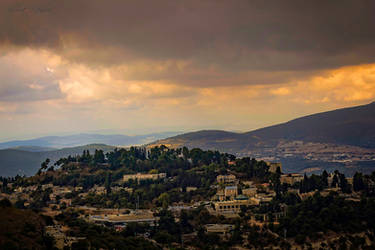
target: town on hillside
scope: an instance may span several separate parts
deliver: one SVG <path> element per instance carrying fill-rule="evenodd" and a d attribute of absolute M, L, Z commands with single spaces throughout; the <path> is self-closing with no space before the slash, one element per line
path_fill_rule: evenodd
<path fill-rule="evenodd" d="M 180 148 L 171 149 L 161 145 L 153 148 L 135 147 L 115 150 L 105 154 L 100 149 L 91 154 L 87 149 L 80 155 L 73 155 L 53 163 L 48 159 L 42 163 L 38 173 L 32 176 L 1 177 L 0 209 L 19 218 L 22 211 L 30 211 L 42 221 L 38 247 L 61 249 L 160 249 L 257 249 L 261 248 L 278 249 L 335 249 L 339 247 L 370 249 L 375 247 L 375 173 L 368 175 L 357 173 L 352 177 L 347 177 L 338 171 L 309 176 L 298 173 L 283 173 L 282 163 L 261 161 L 248 157 L 238 158 L 233 155 L 208 150 Z M 0 236 L 0 246 L 19 247 L 17 240 L 7 240 Z"/>

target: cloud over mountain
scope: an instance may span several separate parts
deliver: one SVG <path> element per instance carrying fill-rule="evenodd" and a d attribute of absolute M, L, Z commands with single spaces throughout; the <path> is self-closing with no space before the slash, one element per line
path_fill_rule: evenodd
<path fill-rule="evenodd" d="M 45 127 L 47 123 L 56 128 L 94 126 L 112 128 L 116 125 L 137 130 L 140 124 L 152 124 L 160 127 L 172 125 L 172 129 L 182 126 L 186 129 L 208 127 L 245 130 L 287 120 L 303 114 L 363 103 L 375 98 L 375 82 L 373 76 L 375 69 L 375 17 L 373 13 L 375 3 L 369 0 L 319 1 L 195 1 L 182 1 L 164 0 L 160 1 L 42 0 L 2 0 L 0 5 L 0 116 L 6 121 L 3 127 L 9 131 L 28 130 L 22 124 Z M 274 103 L 277 111 L 267 108 L 267 103 Z M 17 130 L 12 124 L 18 124 Z"/>

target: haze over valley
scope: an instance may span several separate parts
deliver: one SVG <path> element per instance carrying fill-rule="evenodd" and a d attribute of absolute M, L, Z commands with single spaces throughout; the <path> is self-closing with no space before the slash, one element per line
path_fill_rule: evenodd
<path fill-rule="evenodd" d="M 324 170 L 331 171 L 338 169 L 348 175 L 352 175 L 357 171 L 368 173 L 372 172 L 375 167 L 375 102 L 369 104 L 311 115 L 295 119 L 285 123 L 243 133 L 239 133 L 217 130 L 204 130 L 176 135 L 178 132 L 169 132 L 136 136 L 88 134 L 81 134 L 66 136 L 53 136 L 21 141 L 12 141 L 0 143 L 0 148 L 1 174 L 6 176 L 20 174 L 30 175 L 35 173 L 39 167 L 40 162 L 46 158 L 55 161 L 62 157 L 81 153 L 85 149 L 102 149 L 106 152 L 117 147 L 136 146 L 144 146 L 151 147 L 157 145 L 165 145 L 169 147 L 178 148 L 182 147 L 207 149 L 230 153 L 241 157 L 248 156 L 267 161 L 283 163 L 285 172 L 312 173 L 320 173 Z"/>
<path fill-rule="evenodd" d="M 136 136 L 116 135 L 86 134 L 80 134 L 65 136 L 52 136 L 39 138 L 28 140 L 23 140 L 4 142 L 0 143 L 0 176 L 31 175 L 35 174 L 39 168 L 41 163 L 47 158 L 54 162 L 63 157 L 80 154 L 85 150 L 89 150 L 93 153 L 96 149 L 107 152 L 116 148 L 117 147 L 126 147 L 146 144 L 159 139 L 165 138 L 169 136 L 177 134 L 176 132 L 167 132 L 163 133 L 159 133 Z"/>

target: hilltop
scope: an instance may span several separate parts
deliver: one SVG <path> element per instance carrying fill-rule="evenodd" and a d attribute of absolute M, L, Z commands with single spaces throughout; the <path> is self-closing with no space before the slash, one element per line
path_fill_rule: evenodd
<path fill-rule="evenodd" d="M 18 140 L 3 142 L 0 143 L 0 149 L 17 148 L 17 147 L 26 148 L 28 152 L 30 148 L 36 148 L 40 151 L 44 151 L 51 150 L 48 148 L 53 148 L 55 149 L 60 148 L 73 147 L 91 144 L 104 144 L 116 146 L 124 146 L 139 145 L 151 142 L 152 141 L 172 136 L 173 136 L 179 133 L 175 132 L 164 132 L 162 133 L 156 133 L 141 135 L 137 135 L 131 136 L 120 134 L 90 134 L 86 133 L 76 134 L 64 136 L 49 136 L 36 138 L 28 140 Z"/>
<path fill-rule="evenodd" d="M 95 134 L 80 134 L 65 136 L 54 136 L 42 137 L 29 140 L 8 141 L 0 143 L 0 176 L 6 176 L 25 175 L 29 176 L 35 174 L 41 163 L 48 157 L 53 162 L 63 157 L 71 155 L 81 154 L 83 150 L 89 150 L 93 152 L 97 149 L 106 152 L 110 151 L 118 146 L 121 147 L 133 145 L 140 145 L 163 138 L 178 134 L 175 132 L 164 132 L 162 133 L 157 133 L 141 135 L 131 136 L 116 134 L 109 135 Z"/>
<path fill-rule="evenodd" d="M 233 155 L 216 151 L 183 148 L 173 149 L 161 146 L 148 149 L 141 147 L 120 148 L 110 152 L 105 156 L 103 151 L 97 149 L 94 154 L 86 152 L 60 159 L 57 168 L 46 161 L 35 175 L 30 177 L 0 178 L 0 209 L 4 217 L 5 233 L 0 234 L 0 248 L 19 248 L 17 238 L 28 248 L 43 249 L 42 243 L 52 249 L 52 244 L 61 249 L 86 249 L 90 248 L 99 249 L 168 249 L 173 248 L 203 249 L 216 248 L 233 249 L 242 247 L 248 249 L 298 249 L 308 248 L 353 249 L 374 249 L 375 171 L 370 176 L 358 172 L 352 179 L 337 171 L 330 173 L 324 172 L 320 175 L 284 174 L 280 165 L 245 157 L 239 158 Z"/>
<path fill-rule="evenodd" d="M 375 102 L 365 105 L 346 108 L 310 115 L 295 119 L 288 122 L 244 133 L 238 133 L 214 130 L 206 130 L 183 134 L 157 141 L 150 146 L 162 144 L 173 147 L 179 147 L 186 146 L 190 148 L 196 147 L 206 149 L 214 149 L 243 156 L 248 155 L 273 160 L 279 160 L 289 165 L 289 171 L 303 171 L 301 164 L 310 169 L 318 167 L 321 171 L 322 165 L 336 167 L 360 168 L 375 166 L 373 159 L 363 155 L 373 155 L 375 152 Z M 343 159 L 336 159 L 338 155 L 342 155 Z M 363 172 L 367 169 L 361 169 Z M 299 164 L 295 164 L 296 160 Z"/>
<path fill-rule="evenodd" d="M 245 133 L 244 136 L 248 138 L 259 138 L 263 141 L 268 142 L 284 140 L 298 140 L 325 143 L 330 143 L 363 147 L 370 148 L 375 148 L 375 102 L 365 105 L 335 110 L 306 116 L 281 124 L 260 129 Z"/>
<path fill-rule="evenodd" d="M 16 149 L 6 149 L 0 150 L 0 176 L 15 176 L 16 174 L 29 176 L 35 174 L 40 167 L 40 164 L 47 158 L 54 162 L 63 157 L 70 155 L 74 155 L 81 154 L 84 150 L 88 150 L 93 152 L 97 149 L 106 152 L 111 151 L 117 147 L 100 144 L 92 144 L 83 146 L 60 149 L 56 149 L 47 151 L 28 151 Z"/>

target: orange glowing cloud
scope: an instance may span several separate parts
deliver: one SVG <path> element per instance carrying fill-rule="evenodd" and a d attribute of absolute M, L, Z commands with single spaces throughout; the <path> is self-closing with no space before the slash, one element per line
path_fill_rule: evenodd
<path fill-rule="evenodd" d="M 301 81 L 294 87 L 293 91 L 295 95 L 300 94 L 309 102 L 319 102 L 323 101 L 328 102 L 341 103 L 345 102 L 354 104 L 365 101 L 372 101 L 375 97 L 375 64 L 370 64 L 366 65 L 344 67 L 334 70 L 323 72 L 322 74 L 305 81 Z"/>
<path fill-rule="evenodd" d="M 190 85 L 176 78 L 148 80 L 142 79 L 142 74 L 151 74 L 156 71 L 160 76 L 174 70 L 183 72 L 191 70 L 189 61 L 170 61 L 159 65 L 154 61 L 140 61 L 136 63 L 102 66 L 92 66 L 68 61 L 50 51 L 25 49 L 0 58 L 4 70 L 10 65 L 16 65 L 17 70 L 9 73 L 7 77 L 13 81 L 18 81 L 18 87 L 11 91 L 12 97 L 5 90 L 9 90 L 11 86 L 3 85 L 3 98 L 0 102 L 0 116 L 4 121 L 4 127 L 16 122 L 33 124 L 37 127 L 37 121 L 46 121 L 57 128 L 89 126 L 112 127 L 119 126 L 135 130 L 144 123 L 154 126 L 166 126 L 186 128 L 216 128 L 245 131 L 288 120 L 298 116 L 344 106 L 348 106 L 370 102 L 375 98 L 375 64 L 344 67 L 332 70 L 324 70 L 311 73 L 297 75 L 287 80 L 283 77 L 273 84 L 239 84 L 246 82 L 246 79 L 255 75 L 248 72 L 243 72 L 227 78 L 219 84 Z M 38 98 L 41 96 L 46 97 L 52 87 L 61 94 L 51 94 L 46 98 Z M 19 102 L 17 98 L 23 98 L 28 103 L 27 107 Z M 29 99 L 22 97 L 31 93 L 36 97 Z M 260 77 L 267 72 L 258 71 L 255 77 Z M 214 67 L 211 75 L 220 76 Z M 24 72 L 24 76 L 20 78 L 16 71 Z M 276 81 L 279 73 L 276 73 L 271 81 Z M 223 74 L 224 78 L 230 76 Z M 233 81 L 237 84 L 229 84 Z"/>

